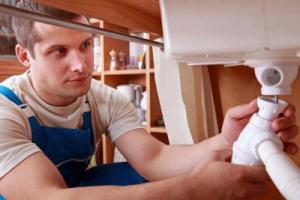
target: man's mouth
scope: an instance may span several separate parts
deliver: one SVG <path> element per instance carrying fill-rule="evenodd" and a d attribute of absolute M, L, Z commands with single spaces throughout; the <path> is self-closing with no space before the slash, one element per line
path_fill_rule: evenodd
<path fill-rule="evenodd" d="M 85 77 L 77 77 L 70 79 L 70 81 L 81 82 L 81 81 L 85 81 L 87 79 L 86 75 Z"/>
<path fill-rule="evenodd" d="M 79 75 L 69 78 L 68 81 L 73 82 L 71 81 L 77 82 L 81 82 L 86 80 L 92 76 L 92 74 L 82 74 L 80 75 Z"/>

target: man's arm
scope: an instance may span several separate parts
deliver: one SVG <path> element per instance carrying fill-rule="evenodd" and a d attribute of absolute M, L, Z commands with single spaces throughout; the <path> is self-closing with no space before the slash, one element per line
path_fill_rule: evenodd
<path fill-rule="evenodd" d="M 239 135 L 242 130 L 248 122 L 251 116 L 257 109 L 256 101 L 252 101 L 251 103 L 238 106 L 231 109 L 226 113 L 222 133 L 194 145 L 165 145 L 154 138 L 143 129 L 136 129 L 120 136 L 115 142 L 116 145 L 132 165 L 148 180 L 159 180 L 190 172 L 195 166 L 203 166 L 207 164 L 216 153 L 216 151 L 223 149 L 230 148 Z M 273 121 L 273 125 L 278 128 L 276 130 L 280 136 L 284 135 L 287 140 L 283 139 L 286 149 L 295 148 L 296 152 L 288 151 L 287 152 L 297 153 L 297 147 L 294 143 L 285 142 L 296 136 L 298 131 L 297 127 L 294 125 L 295 121 L 295 109 L 291 104 L 282 114 L 280 118 Z"/>
<path fill-rule="evenodd" d="M 146 200 L 159 199 L 181 200 L 186 199 L 214 199 L 243 198 L 264 193 L 267 187 L 265 181 L 269 179 L 263 167 L 251 167 L 234 165 L 224 162 L 210 162 L 205 166 L 194 170 L 186 175 L 174 177 L 166 180 L 143 184 L 130 186 L 101 186 L 89 187 L 67 188 L 62 177 L 52 163 L 40 152 L 30 156 L 13 169 L 0 180 L 0 192 L 6 199 L 23 200 L 39 200 L 43 199 L 56 200 L 73 200 L 120 199 L 129 200 L 142 199 Z"/>
<path fill-rule="evenodd" d="M 136 129 L 126 133 L 119 137 L 115 142 L 116 145 L 126 158 L 131 165 L 143 176 L 148 180 L 160 180 L 191 172 L 195 166 L 203 166 L 215 158 L 215 155 L 218 151 L 229 147 L 220 134 L 195 145 L 166 145 L 153 137 L 143 129 Z"/>
<path fill-rule="evenodd" d="M 0 184 L 0 192 L 6 199 L 20 199 L 24 200 L 27 199 L 34 200 L 49 199 L 63 200 L 86 199 L 88 200 L 99 199 L 150 199 L 155 195 L 151 191 L 156 188 L 160 188 L 161 194 L 157 193 L 157 197 L 164 197 L 169 192 L 162 193 L 167 186 L 162 186 L 163 183 L 151 184 L 143 186 L 135 186 L 121 187 L 113 186 L 91 187 L 74 188 L 70 189 L 66 188 L 66 185 L 61 175 L 54 165 L 40 152 L 32 155 L 22 162 L 1 179 Z M 179 184 L 184 179 L 179 178 L 173 181 Z M 176 188 L 178 186 L 170 184 L 171 186 Z M 183 194 L 178 193 L 178 197 Z M 159 199 L 161 198 L 154 198 Z"/>

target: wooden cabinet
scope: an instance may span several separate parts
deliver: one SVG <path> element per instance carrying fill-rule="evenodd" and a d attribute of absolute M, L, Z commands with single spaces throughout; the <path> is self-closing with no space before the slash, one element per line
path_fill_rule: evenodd
<path fill-rule="evenodd" d="M 27 69 L 27 68 L 23 66 L 16 60 L 0 60 L 0 82 L 1 82 L 11 76 L 14 75 L 20 74 L 26 71 Z"/>
<path fill-rule="evenodd" d="M 152 48 L 149 46 L 144 46 L 145 52 L 144 65 L 144 69 L 126 69 L 110 70 L 111 57 L 109 53 L 112 49 L 117 52 L 124 52 L 127 57 L 127 62 L 130 55 L 130 43 L 126 41 L 123 41 L 101 36 L 95 36 L 100 38 L 100 65 L 102 70 L 94 72 L 94 78 L 101 80 L 105 84 L 115 88 L 119 85 L 128 84 L 135 84 L 142 85 L 144 90 L 147 94 L 146 128 L 149 133 L 163 142 L 168 143 L 168 140 L 165 127 L 156 125 L 158 121 L 162 120 L 162 113 L 157 92 L 155 81 L 155 72 L 154 68 L 153 59 Z M 103 136 L 102 145 L 103 154 L 97 157 L 103 159 L 103 163 L 108 163 L 113 162 L 113 146 L 109 140 L 108 136 Z M 99 21 L 92 20 L 93 26 L 99 27 L 114 31 L 123 33 L 128 34 L 128 29 L 122 27 Z M 145 37 L 149 38 L 149 34 Z M 101 162 L 98 158 L 97 162 Z"/>

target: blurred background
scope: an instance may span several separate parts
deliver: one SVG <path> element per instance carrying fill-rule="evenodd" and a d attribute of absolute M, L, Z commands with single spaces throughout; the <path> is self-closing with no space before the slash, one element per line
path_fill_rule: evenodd
<path fill-rule="evenodd" d="M 16 43 L 16 40 L 12 29 L 11 20 L 11 16 L 5 15 L 0 13 L 0 56 L 9 58 L 10 57 L 14 57 L 15 53 L 14 52 L 14 47 Z M 17 1 L 17 0 L 0 0 L 0 4 L 15 5 Z"/>

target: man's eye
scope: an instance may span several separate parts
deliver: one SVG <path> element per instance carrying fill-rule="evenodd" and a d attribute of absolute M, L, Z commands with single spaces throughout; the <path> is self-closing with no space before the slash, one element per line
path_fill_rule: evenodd
<path fill-rule="evenodd" d="M 65 55 L 66 53 L 66 49 L 64 48 L 58 48 L 54 50 L 54 53 L 58 55 Z"/>
<path fill-rule="evenodd" d="M 90 47 L 92 45 L 91 42 L 84 42 L 81 47 L 84 49 L 86 49 Z"/>

